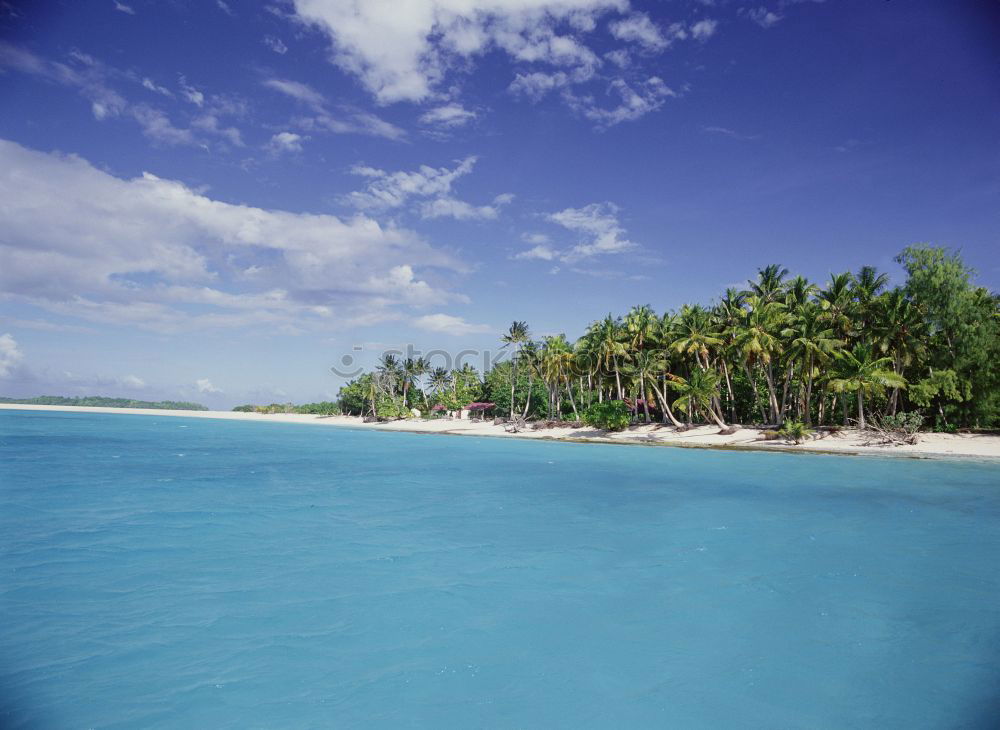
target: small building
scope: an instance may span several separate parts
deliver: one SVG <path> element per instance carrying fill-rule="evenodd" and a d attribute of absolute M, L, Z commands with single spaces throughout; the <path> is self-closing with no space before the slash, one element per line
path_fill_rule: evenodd
<path fill-rule="evenodd" d="M 495 408 L 495 404 L 490 402 L 474 402 L 467 405 L 462 411 L 462 417 L 464 417 L 467 412 L 469 418 L 474 418 L 478 420 L 485 420 L 488 411 L 492 411 L 493 408 Z"/>

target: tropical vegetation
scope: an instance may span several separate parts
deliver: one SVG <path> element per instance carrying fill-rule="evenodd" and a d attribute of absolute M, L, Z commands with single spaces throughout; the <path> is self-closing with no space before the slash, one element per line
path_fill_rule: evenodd
<path fill-rule="evenodd" d="M 155 402 L 98 396 L 72 397 L 46 395 L 29 398 L 20 398 L 0 397 L 0 403 L 33 405 L 124 408 L 147 409 L 187 410 L 205 411 L 209 410 L 206 406 L 193 402 L 159 401 Z"/>
<path fill-rule="evenodd" d="M 754 424 L 780 430 L 797 441 L 819 427 L 867 425 L 872 416 L 922 422 L 938 430 L 1000 426 L 1000 296 L 977 285 L 956 251 L 922 245 L 908 247 L 896 259 L 907 276 L 899 286 L 890 287 L 889 276 L 872 267 L 830 275 L 828 282 L 811 282 L 779 265 L 765 266 L 742 288 L 730 288 L 712 304 L 690 304 L 660 314 L 647 304 L 593 322 L 574 343 L 561 334 L 534 338 L 526 321 L 515 321 L 499 340 L 507 357 L 482 375 L 471 366 L 449 371 L 424 361 L 402 361 L 386 354 L 375 370 L 345 384 L 337 400 L 342 412 L 384 418 L 409 416 L 411 406 L 427 414 L 436 404 L 453 411 L 473 401 L 494 402 L 496 414 L 534 418 L 621 422 L 611 414 L 624 413 L 630 422 L 664 422 L 680 428 L 700 423 L 719 425 Z"/>

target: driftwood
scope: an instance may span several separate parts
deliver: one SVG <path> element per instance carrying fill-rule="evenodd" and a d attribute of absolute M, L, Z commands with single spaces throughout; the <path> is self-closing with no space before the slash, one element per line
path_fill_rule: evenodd
<path fill-rule="evenodd" d="M 521 431 L 526 430 L 527 426 L 525 419 L 519 416 L 517 416 L 505 424 L 505 431 L 509 433 L 517 433 Z"/>
<path fill-rule="evenodd" d="M 580 421 L 544 420 L 546 421 L 539 421 L 532 424 L 532 430 L 540 430 L 556 428 L 581 428 L 585 425 Z"/>
<path fill-rule="evenodd" d="M 919 442 L 919 434 L 902 429 L 888 427 L 883 424 L 872 422 L 867 424 L 865 429 L 861 432 L 862 444 L 866 446 L 891 446 L 914 445 Z"/>

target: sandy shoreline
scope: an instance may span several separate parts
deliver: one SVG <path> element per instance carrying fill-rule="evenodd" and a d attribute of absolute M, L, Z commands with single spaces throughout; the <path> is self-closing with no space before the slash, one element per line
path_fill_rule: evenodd
<path fill-rule="evenodd" d="M 588 442 L 684 447 L 747 449 L 766 451 L 798 451 L 854 455 L 900 456 L 918 458 L 947 458 L 954 457 L 1000 460 L 1000 435 L 922 433 L 919 444 L 894 447 L 864 446 L 856 432 L 846 431 L 836 435 L 808 441 L 800 445 L 788 445 L 781 441 L 758 441 L 758 429 L 742 429 L 731 435 L 719 436 L 717 427 L 705 426 L 679 433 L 670 428 L 642 425 L 617 433 L 609 433 L 590 428 L 555 428 L 509 434 L 502 425 L 462 420 L 410 420 L 385 423 L 365 423 L 356 416 L 321 416 L 305 414 L 265 414 L 225 411 L 200 411 L 0 404 L 0 410 L 55 411 L 239 420 L 263 423 L 294 423 L 388 431 Z"/>

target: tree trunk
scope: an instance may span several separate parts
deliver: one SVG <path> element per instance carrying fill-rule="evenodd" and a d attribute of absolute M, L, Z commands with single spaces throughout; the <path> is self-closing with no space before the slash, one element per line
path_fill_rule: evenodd
<path fill-rule="evenodd" d="M 809 373 L 806 385 L 804 406 L 805 422 L 808 425 L 812 425 L 811 406 L 813 379 L 812 357 L 810 357 Z"/>
<path fill-rule="evenodd" d="M 779 427 L 783 423 L 787 409 L 787 402 L 793 371 L 793 364 L 790 363 L 783 383 L 781 404 L 779 414 L 778 423 Z"/>
<path fill-rule="evenodd" d="M 663 406 L 664 421 L 668 418 L 673 425 L 677 428 L 681 428 L 682 426 L 681 422 L 675 417 L 663 392 L 657 386 L 654 379 L 651 383 L 654 389 Z"/>
<path fill-rule="evenodd" d="M 778 412 L 778 405 L 773 373 L 773 367 L 771 363 L 768 363 L 764 371 L 768 389 L 770 412 L 770 423 L 779 423 Z"/>
<path fill-rule="evenodd" d="M 889 407 L 891 415 L 896 416 L 898 399 L 900 389 L 895 386 L 892 390 Z M 902 366 L 900 362 L 900 358 L 896 355 L 893 363 L 894 367 L 893 370 L 897 375 L 901 375 Z"/>
<path fill-rule="evenodd" d="M 858 425 L 860 429 L 865 429 L 866 425 L 864 412 L 863 397 L 863 390 L 860 386 L 857 393 L 858 395 Z"/>
<path fill-rule="evenodd" d="M 720 357 L 722 362 L 724 375 L 727 388 L 730 416 L 730 421 L 734 423 L 736 422 L 735 408 L 735 398 L 732 386 L 729 370 L 725 359 Z"/>
<path fill-rule="evenodd" d="M 567 375 L 566 379 L 567 389 L 567 394 L 570 400 L 574 415 L 574 420 L 580 420 L 576 405 L 575 400 L 572 393 L 572 388 L 570 380 Z"/>
<path fill-rule="evenodd" d="M 755 404 L 760 408 L 761 414 L 761 422 L 763 423 L 767 420 L 763 405 L 760 401 L 759 395 L 759 391 L 756 379 L 752 374 L 748 364 L 744 363 L 744 367 L 745 373 L 752 386 L 753 390 Z"/>
<path fill-rule="evenodd" d="M 512 363 L 511 397 L 510 400 L 510 419 L 513 421 L 515 409 L 515 396 L 516 374 L 516 358 Z"/>
<path fill-rule="evenodd" d="M 650 416 L 648 406 L 648 396 L 646 392 L 645 387 L 644 377 L 640 375 L 640 394 L 643 399 L 643 406 L 645 417 L 645 421 L 648 425 L 650 422 Z"/>
<path fill-rule="evenodd" d="M 710 405 L 706 410 L 711 419 L 722 429 L 726 429 L 728 425 L 724 422 Z"/>

